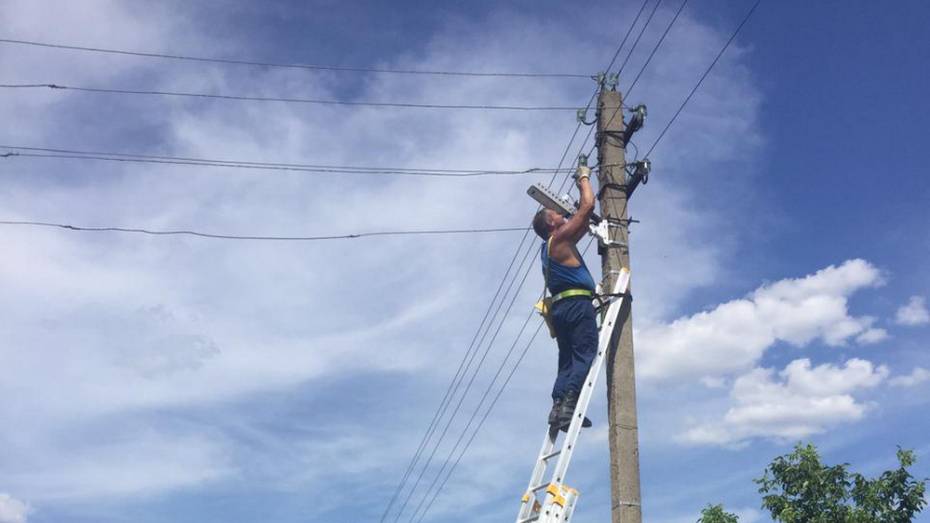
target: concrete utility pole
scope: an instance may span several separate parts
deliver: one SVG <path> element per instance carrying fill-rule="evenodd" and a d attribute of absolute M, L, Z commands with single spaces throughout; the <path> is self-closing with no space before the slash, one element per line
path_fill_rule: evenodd
<path fill-rule="evenodd" d="M 613 340 L 607 355 L 607 381 L 611 486 L 612 498 L 612 523 L 641 523 L 639 457 L 631 305 L 621 310 Z M 603 288 L 611 289 L 620 267 L 630 267 L 625 158 L 624 142 L 622 138 L 624 124 L 620 93 L 615 90 L 616 79 L 611 80 L 606 88 L 603 82 L 598 97 L 597 120 L 597 137 L 600 194 L 599 201 L 602 217 L 610 223 L 610 240 L 622 242 L 622 246 L 611 246 L 602 249 L 602 272 L 604 276 Z"/>

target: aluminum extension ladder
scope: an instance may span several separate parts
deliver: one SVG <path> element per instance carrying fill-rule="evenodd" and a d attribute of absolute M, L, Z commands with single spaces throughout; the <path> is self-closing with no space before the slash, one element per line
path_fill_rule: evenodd
<path fill-rule="evenodd" d="M 578 491 L 564 484 L 564 480 L 598 376 L 603 363 L 605 352 L 610 342 L 621 307 L 626 299 L 630 278 L 630 271 L 625 268 L 620 271 L 611 294 L 614 298 L 610 303 L 601 324 L 597 352 L 583 387 L 579 394 L 579 399 L 566 435 L 559 450 L 554 450 L 560 429 L 548 427 L 526 491 L 523 496 L 516 523 L 568 523 L 570 519 L 579 495 Z M 558 456 L 551 478 L 548 482 L 543 482 L 549 461 Z M 544 496 L 541 503 L 538 497 L 541 493 Z"/>

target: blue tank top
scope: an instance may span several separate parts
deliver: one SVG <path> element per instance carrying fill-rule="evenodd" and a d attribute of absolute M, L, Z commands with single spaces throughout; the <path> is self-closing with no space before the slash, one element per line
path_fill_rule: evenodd
<path fill-rule="evenodd" d="M 543 243 L 541 247 L 541 259 L 544 277 L 545 277 L 547 265 L 550 265 L 548 279 L 548 287 L 551 294 L 554 295 L 569 289 L 586 289 L 591 291 L 595 291 L 595 284 L 593 278 L 585 264 L 583 259 L 581 259 L 581 265 L 577 267 L 572 267 L 564 265 L 549 258 L 547 250 L 547 243 Z"/>

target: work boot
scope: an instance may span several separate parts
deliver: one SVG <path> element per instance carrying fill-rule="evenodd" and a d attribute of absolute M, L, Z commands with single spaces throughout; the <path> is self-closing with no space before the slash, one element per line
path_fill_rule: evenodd
<path fill-rule="evenodd" d="M 548 416 L 548 424 L 551 426 L 558 426 L 559 414 L 561 407 L 562 402 L 562 398 L 558 398 L 553 400 L 553 405 Z"/>
<path fill-rule="evenodd" d="M 567 432 L 571 422 L 578 399 L 578 393 L 574 391 L 569 391 L 563 399 L 559 409 L 558 418 L 559 427 L 563 432 Z M 587 428 L 592 426 L 592 422 L 585 416 L 582 423 L 582 428 Z"/>

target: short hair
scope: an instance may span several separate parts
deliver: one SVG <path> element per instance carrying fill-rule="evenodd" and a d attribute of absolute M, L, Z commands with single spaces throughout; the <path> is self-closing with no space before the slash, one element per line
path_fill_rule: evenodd
<path fill-rule="evenodd" d="M 546 209 L 540 209 L 535 215 L 532 222 L 533 228 L 537 235 L 543 239 L 548 240 L 550 233 L 546 213 Z"/>

